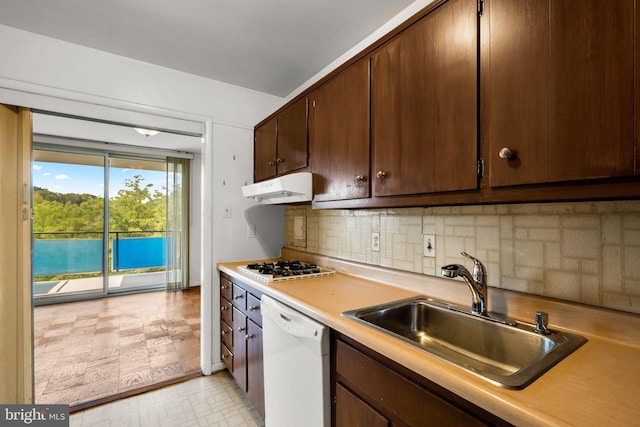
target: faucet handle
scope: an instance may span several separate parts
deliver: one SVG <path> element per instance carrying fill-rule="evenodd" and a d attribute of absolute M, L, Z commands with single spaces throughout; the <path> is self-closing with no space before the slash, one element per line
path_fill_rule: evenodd
<path fill-rule="evenodd" d="M 473 275 L 475 280 L 484 284 L 483 276 L 486 276 L 486 270 L 484 266 L 481 261 L 467 253 L 463 251 L 460 253 L 465 257 L 471 259 L 474 263 Z"/>

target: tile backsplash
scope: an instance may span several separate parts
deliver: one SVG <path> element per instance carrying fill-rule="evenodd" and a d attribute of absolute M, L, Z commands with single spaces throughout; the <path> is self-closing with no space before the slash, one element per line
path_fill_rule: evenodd
<path fill-rule="evenodd" d="M 458 262 L 472 268 L 472 262 L 459 254 L 464 250 L 482 260 L 486 267 L 490 286 L 631 312 L 640 314 L 640 201 L 599 202 L 525 204 L 364 210 L 312 210 L 310 206 L 286 206 L 285 211 L 285 247 L 317 254 L 428 275 L 440 275 L 440 266 Z M 434 258 L 424 256 L 423 235 L 433 235 Z M 372 251 L 372 233 L 379 233 L 379 251 Z"/>

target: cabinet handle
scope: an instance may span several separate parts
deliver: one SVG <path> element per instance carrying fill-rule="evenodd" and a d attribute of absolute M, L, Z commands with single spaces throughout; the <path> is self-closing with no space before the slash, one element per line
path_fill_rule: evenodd
<path fill-rule="evenodd" d="M 235 295 L 233 298 L 235 299 L 233 300 L 236 300 L 244 298 L 244 295 L 240 294 L 239 295 Z"/>
<path fill-rule="evenodd" d="M 284 161 L 284 159 L 280 158 L 279 158 L 275 161 L 278 163 L 283 163 Z"/>
<path fill-rule="evenodd" d="M 376 176 L 378 179 L 382 179 L 386 177 L 386 172 L 385 172 L 381 170 L 377 172 Z"/>
<path fill-rule="evenodd" d="M 229 288 L 229 286 L 227 285 L 222 285 L 221 288 L 223 290 L 225 290 Z"/>
<path fill-rule="evenodd" d="M 502 159 L 506 159 L 508 160 L 513 158 L 514 156 L 514 152 L 510 149 L 507 147 L 503 147 L 499 152 L 499 157 Z"/>
<path fill-rule="evenodd" d="M 246 330 L 246 327 L 239 327 L 238 330 L 238 332 L 241 332 Z"/>
<path fill-rule="evenodd" d="M 361 175 L 358 175 L 354 177 L 354 180 L 356 183 L 364 181 L 365 177 Z"/>
<path fill-rule="evenodd" d="M 251 335 L 247 334 L 246 336 L 245 334 L 245 340 L 247 341 L 255 336 L 252 333 Z"/>
<path fill-rule="evenodd" d="M 259 310 L 260 306 L 249 306 L 248 309 L 250 311 L 252 311 Z"/>
<path fill-rule="evenodd" d="M 226 307 L 221 307 L 221 311 L 223 312 L 229 309 L 229 307 L 224 306 Z"/>
<path fill-rule="evenodd" d="M 272 161 L 269 161 L 268 164 L 270 166 L 274 166 L 276 163 Z"/>

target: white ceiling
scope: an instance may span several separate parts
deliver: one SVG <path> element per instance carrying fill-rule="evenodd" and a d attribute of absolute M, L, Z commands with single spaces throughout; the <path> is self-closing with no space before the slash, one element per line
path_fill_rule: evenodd
<path fill-rule="evenodd" d="M 0 0 L 0 24 L 193 74 L 283 97 L 289 94 L 332 62 L 411 4 L 413 0 L 113 0 Z"/>

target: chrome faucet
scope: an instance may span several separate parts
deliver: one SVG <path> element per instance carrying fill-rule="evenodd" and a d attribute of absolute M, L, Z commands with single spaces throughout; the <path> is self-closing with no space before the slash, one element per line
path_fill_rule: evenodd
<path fill-rule="evenodd" d="M 474 261 L 473 273 L 470 273 L 463 265 L 457 264 L 444 265 L 441 269 L 442 276 L 450 278 L 462 277 L 468 285 L 472 294 L 472 298 L 471 313 L 488 317 L 487 308 L 487 295 L 486 270 L 484 266 L 479 260 L 465 252 L 460 254 Z"/>

